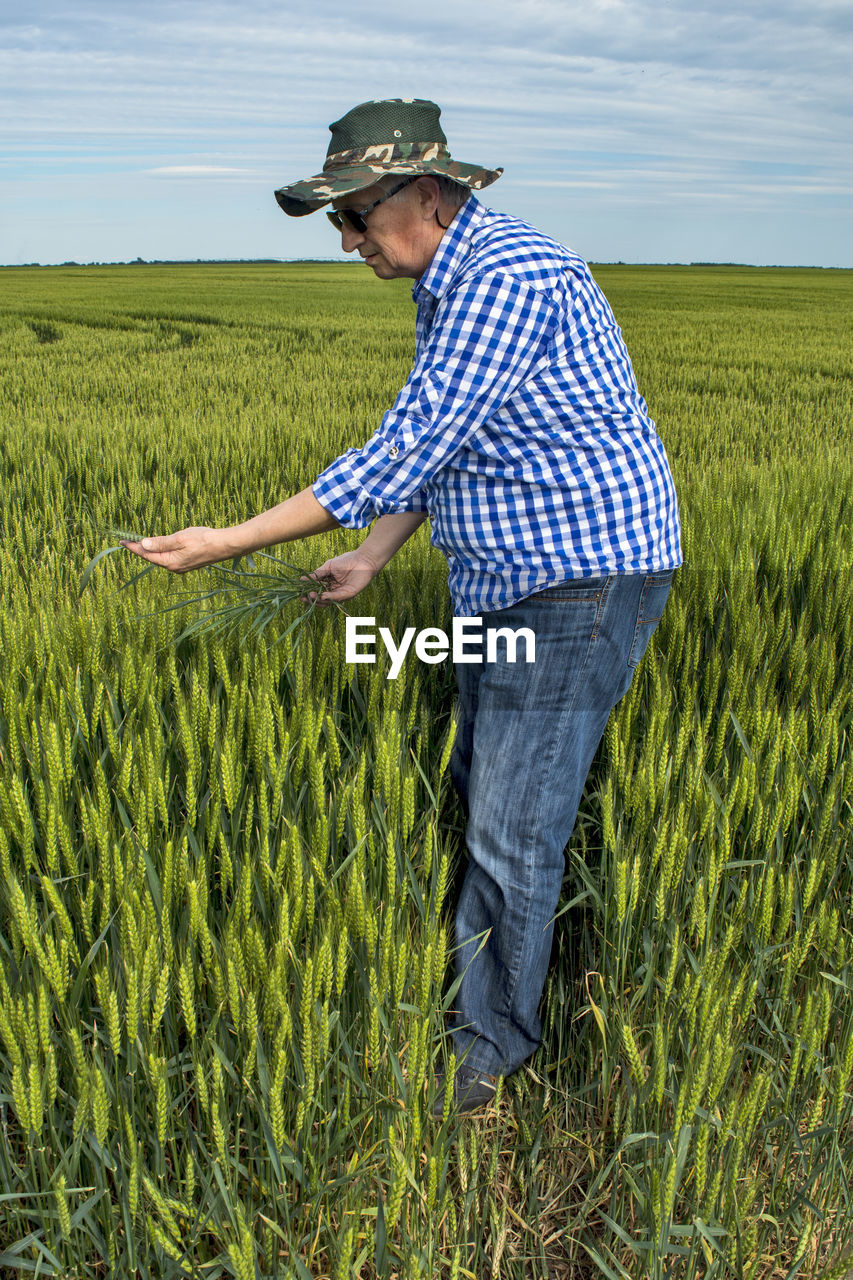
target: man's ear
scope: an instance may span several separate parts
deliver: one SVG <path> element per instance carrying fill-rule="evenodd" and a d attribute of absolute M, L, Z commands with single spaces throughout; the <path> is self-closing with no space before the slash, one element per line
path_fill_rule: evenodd
<path fill-rule="evenodd" d="M 425 219 L 431 219 L 438 208 L 440 200 L 439 186 L 437 180 L 427 174 L 418 178 L 414 185 L 418 202 L 419 210 Z"/>

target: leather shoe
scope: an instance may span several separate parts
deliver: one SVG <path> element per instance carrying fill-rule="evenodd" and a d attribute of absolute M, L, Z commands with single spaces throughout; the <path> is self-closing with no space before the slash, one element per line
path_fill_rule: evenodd
<path fill-rule="evenodd" d="M 479 1109 L 493 1100 L 496 1090 L 496 1077 L 492 1076 L 469 1067 L 463 1063 L 455 1069 L 453 1102 L 450 1107 L 462 1115 Z M 437 1090 L 431 1111 L 433 1118 L 441 1119 L 443 1115 L 446 1089 L 446 1080 L 443 1073 L 436 1073 Z"/>

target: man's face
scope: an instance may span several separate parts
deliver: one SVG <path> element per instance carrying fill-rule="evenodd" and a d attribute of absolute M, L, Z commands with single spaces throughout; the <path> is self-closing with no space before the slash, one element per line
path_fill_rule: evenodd
<path fill-rule="evenodd" d="M 344 222 L 341 234 L 343 251 L 349 253 L 356 250 L 379 279 L 406 278 L 418 279 L 426 271 L 443 233 L 433 214 L 437 197 L 437 184 L 417 181 L 409 185 L 398 195 L 380 204 L 367 215 L 365 233 L 357 232 Z M 337 211 L 347 208 L 359 211 L 382 197 L 386 193 L 381 185 L 376 185 L 332 202 Z"/>

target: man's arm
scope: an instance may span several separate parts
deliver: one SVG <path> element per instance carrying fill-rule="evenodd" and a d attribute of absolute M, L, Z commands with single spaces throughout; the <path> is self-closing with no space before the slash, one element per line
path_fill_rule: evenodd
<path fill-rule="evenodd" d="M 381 517 L 375 523 L 359 549 L 367 553 L 380 569 L 386 564 L 425 520 L 426 512 L 406 512 Z"/>
<path fill-rule="evenodd" d="M 339 523 L 314 496 L 311 488 L 307 488 L 272 508 L 240 524 L 224 529 L 192 527 L 167 536 L 145 538 L 140 542 L 123 542 L 125 547 L 152 563 L 181 573 L 281 543 L 303 538 L 339 527 Z"/>

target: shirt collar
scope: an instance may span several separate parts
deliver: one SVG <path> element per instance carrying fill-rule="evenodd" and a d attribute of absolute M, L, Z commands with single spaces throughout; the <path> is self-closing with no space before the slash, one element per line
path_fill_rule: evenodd
<path fill-rule="evenodd" d="M 413 300 L 417 303 L 421 302 L 427 293 L 439 299 L 449 286 L 457 268 L 467 255 L 472 235 L 487 211 L 472 194 L 454 218 L 435 252 L 425 273 L 415 284 L 412 291 Z"/>

